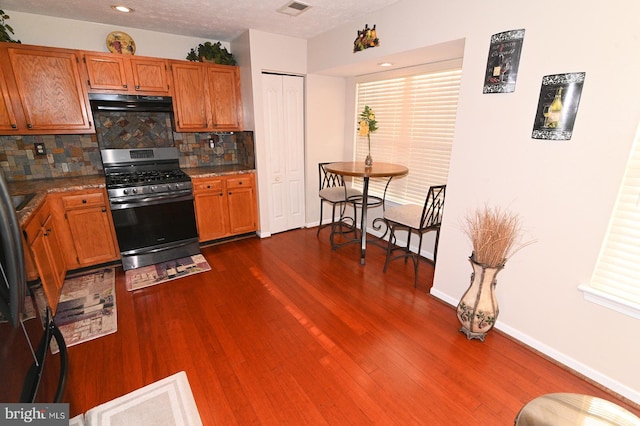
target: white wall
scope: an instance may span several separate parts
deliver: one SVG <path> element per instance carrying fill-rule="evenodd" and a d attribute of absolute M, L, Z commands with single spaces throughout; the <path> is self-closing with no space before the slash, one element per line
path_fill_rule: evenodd
<path fill-rule="evenodd" d="M 342 161 L 344 157 L 344 137 L 345 119 L 349 116 L 345 109 L 345 79 L 318 75 L 307 75 L 307 121 L 306 130 L 307 134 L 306 169 L 306 220 L 307 226 L 316 226 L 319 222 L 319 216 L 320 202 L 318 196 L 318 162 Z M 330 217 L 330 206 L 326 204 L 323 212 L 326 219 Z M 323 105 L 334 105 L 330 108 L 324 108 Z"/>
<path fill-rule="evenodd" d="M 254 126 L 254 137 L 256 153 L 256 169 L 258 189 L 259 209 L 259 236 L 264 237 L 271 236 L 271 227 L 269 221 L 270 202 L 267 169 L 267 160 L 270 153 L 266 151 L 263 141 L 265 133 L 265 127 L 263 123 L 263 111 L 262 80 L 261 75 L 263 71 L 299 75 L 306 75 L 306 57 L 307 49 L 305 40 L 266 33 L 255 30 L 250 30 L 231 43 L 240 52 L 250 52 L 250 59 L 242 58 L 240 63 L 242 71 L 242 81 L 246 81 L 246 77 L 250 76 L 251 82 L 251 105 L 246 104 L 247 99 L 243 97 L 243 108 L 250 111 Z M 300 141 L 302 145 L 306 141 Z"/>
<path fill-rule="evenodd" d="M 136 45 L 135 55 L 184 60 L 191 49 L 207 40 L 118 26 L 109 25 L 16 12 L 5 9 L 5 13 L 11 17 L 7 22 L 13 27 L 15 33 L 12 38 L 26 44 L 107 52 L 106 39 L 108 34 L 113 31 L 122 31 L 131 36 Z M 221 41 L 223 46 L 229 48 L 229 43 Z"/>
<path fill-rule="evenodd" d="M 309 41 L 309 72 L 321 74 L 362 61 L 370 61 L 403 51 L 459 39 L 465 39 L 463 76 L 446 203 L 433 294 L 455 306 L 469 284 L 471 247 L 458 225 L 467 213 L 486 203 L 511 209 L 519 214 L 525 227 L 537 242 L 513 256 L 498 277 L 499 321 L 497 327 L 636 402 L 640 402 L 640 345 L 635 337 L 638 320 L 584 300 L 577 286 L 588 282 L 597 257 L 640 116 L 640 80 L 636 78 L 640 69 L 640 43 L 636 21 L 640 11 L 640 3 L 630 0 L 586 4 L 577 0 L 559 3 L 551 0 L 516 4 L 498 9 L 473 1 L 425 2 L 421 0 L 404 0 L 389 8 L 370 15 L 367 19 L 332 30 Z M 563 142 L 536 140 L 530 137 L 543 75 L 583 71 L 587 73 L 572 140 Z M 510 94 L 481 94 L 491 34 L 518 28 L 526 29 L 516 91 Z M 352 54 L 352 39 L 364 23 L 377 25 L 381 47 Z M 317 108 L 339 108 L 339 96 Z M 483 344 L 472 340 L 469 345 Z"/>
<path fill-rule="evenodd" d="M 307 220 L 317 220 L 317 191 L 316 164 L 328 154 L 348 153 L 353 119 L 339 79 L 321 76 L 338 68 L 376 59 L 384 56 L 461 39 L 465 40 L 463 79 L 433 295 L 455 305 L 469 283 L 470 268 L 467 261 L 471 249 L 458 224 L 467 212 L 486 203 L 507 207 L 519 213 L 526 228 L 538 241 L 512 258 L 498 277 L 499 328 L 640 404 L 640 345 L 635 337 L 638 320 L 585 301 L 576 286 L 587 281 L 592 273 L 640 116 L 640 81 L 636 77 L 640 68 L 640 39 L 636 30 L 640 4 L 632 0 L 617 0 L 587 5 L 578 0 L 562 2 L 543 0 L 496 9 L 470 0 L 442 2 L 403 0 L 390 8 L 307 41 L 252 31 L 235 41 L 232 51 L 243 67 L 243 95 L 249 74 L 254 105 L 244 104 L 254 112 L 259 175 L 266 157 L 259 143 L 262 126 L 260 74 L 263 70 L 307 74 L 307 178 Z M 136 54 L 181 59 L 202 40 L 125 28 L 119 28 L 8 11 L 10 23 L 23 43 L 106 51 L 104 41 L 109 31 L 122 30 L 133 36 L 138 48 Z M 556 73 L 586 71 L 586 80 L 572 140 L 563 143 L 530 139 L 542 75 Z M 503 31 L 525 27 L 526 33 L 516 93 L 482 95 L 483 74 L 491 35 Z M 354 54 L 351 47 L 357 31 L 365 23 L 377 25 L 382 46 Z"/>

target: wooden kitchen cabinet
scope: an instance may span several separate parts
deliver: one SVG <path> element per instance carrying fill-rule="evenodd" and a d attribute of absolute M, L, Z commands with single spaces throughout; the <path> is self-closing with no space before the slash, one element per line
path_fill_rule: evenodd
<path fill-rule="evenodd" d="M 162 96 L 170 96 L 170 92 L 168 68 L 168 60 L 159 58 L 126 56 L 108 53 L 90 52 L 83 52 L 83 59 L 87 72 L 89 92 L 136 94 Z"/>
<path fill-rule="evenodd" d="M 228 216 L 227 197 L 225 191 L 225 178 L 216 178 L 214 179 L 193 179 L 194 197 L 195 209 L 199 239 L 202 242 L 222 238 L 228 235 Z"/>
<path fill-rule="evenodd" d="M 212 127 L 216 131 L 238 131 L 242 130 L 242 109 L 240 89 L 240 83 L 239 68 L 235 66 L 211 65 L 206 65 L 207 77 L 207 93 L 208 103 L 210 110 Z"/>
<path fill-rule="evenodd" d="M 8 89 L 2 69 L 0 67 L 0 132 L 17 133 L 17 121 L 10 98 Z"/>
<path fill-rule="evenodd" d="M 253 173 L 206 178 L 196 178 L 192 179 L 194 191 L 194 200 L 199 239 L 202 242 L 255 231 L 257 227 L 257 203 L 255 193 L 255 179 Z"/>
<path fill-rule="evenodd" d="M 234 177 L 229 177 L 226 182 L 229 216 L 229 227 L 230 233 L 234 235 L 254 231 L 257 229 L 257 206 L 255 192 L 254 174 L 245 174 Z"/>
<path fill-rule="evenodd" d="M 104 189 L 89 189 L 69 192 L 48 194 L 48 198 L 60 229 L 60 239 L 64 252 L 67 269 L 76 269 L 114 261 L 120 257 L 115 232 L 106 194 Z"/>
<path fill-rule="evenodd" d="M 205 74 L 204 69 L 199 63 L 180 61 L 172 61 L 170 63 L 173 81 L 173 105 L 176 131 L 188 132 L 207 131 L 209 124 L 208 120 L 207 105 L 205 90 Z"/>
<path fill-rule="evenodd" d="M 46 202 L 34 212 L 24 228 L 24 234 L 27 245 L 29 247 L 40 278 L 45 295 L 53 314 L 55 314 L 61 291 L 67 270 L 63 253 L 59 240 L 58 231 L 49 206 Z"/>
<path fill-rule="evenodd" d="M 91 133 L 94 129 L 89 110 L 88 97 L 82 82 L 84 73 L 79 66 L 79 53 L 74 50 L 24 45 L 12 43 L 0 43 L 0 65 L 15 119 L 15 129 L 12 125 L 10 131 L 0 126 L 0 134 L 58 134 Z"/>
<path fill-rule="evenodd" d="M 181 61 L 170 61 L 173 83 L 173 97 L 176 126 L 176 131 L 187 132 L 201 132 L 238 131 L 242 130 L 242 105 L 241 101 L 239 67 L 233 66 Z"/>

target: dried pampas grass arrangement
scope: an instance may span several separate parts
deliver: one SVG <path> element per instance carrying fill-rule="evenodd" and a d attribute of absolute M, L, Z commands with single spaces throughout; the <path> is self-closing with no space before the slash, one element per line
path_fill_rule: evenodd
<path fill-rule="evenodd" d="M 531 241 L 525 243 L 521 243 L 522 231 L 518 215 L 497 207 L 489 207 L 485 206 L 468 215 L 465 219 L 463 230 L 471 241 L 473 248 L 472 261 L 490 267 L 503 267 L 507 259 L 525 246 L 535 242 Z"/>

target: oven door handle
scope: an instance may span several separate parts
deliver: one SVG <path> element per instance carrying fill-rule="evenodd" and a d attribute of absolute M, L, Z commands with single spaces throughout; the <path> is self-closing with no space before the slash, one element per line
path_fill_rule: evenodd
<path fill-rule="evenodd" d="M 192 192 L 188 191 L 169 195 L 153 196 L 145 196 L 133 198 L 122 198 L 110 199 L 110 205 L 112 209 L 123 209 L 158 204 L 162 204 L 170 202 L 189 201 L 194 199 Z"/>

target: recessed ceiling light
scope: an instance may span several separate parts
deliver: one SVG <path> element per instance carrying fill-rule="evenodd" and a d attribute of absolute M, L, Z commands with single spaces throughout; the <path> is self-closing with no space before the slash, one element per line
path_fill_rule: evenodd
<path fill-rule="evenodd" d="M 387 62 L 381 62 L 383 63 L 378 63 L 378 66 L 385 67 L 389 67 L 393 65 L 393 63 Z"/>
<path fill-rule="evenodd" d="M 111 8 L 120 12 L 127 13 L 133 12 L 134 11 L 133 9 L 123 5 L 112 5 Z"/>

